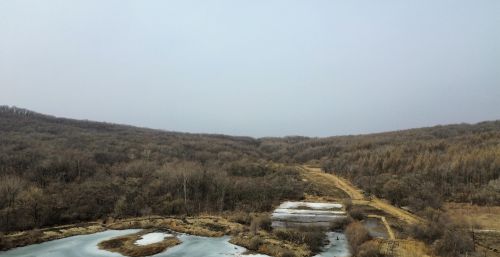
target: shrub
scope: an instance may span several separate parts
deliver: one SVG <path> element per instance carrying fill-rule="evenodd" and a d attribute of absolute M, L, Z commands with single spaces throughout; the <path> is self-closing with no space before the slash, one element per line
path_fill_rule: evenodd
<path fill-rule="evenodd" d="M 460 231 L 453 229 L 447 229 L 444 233 L 442 238 L 436 241 L 435 248 L 439 255 L 444 256 L 458 256 L 465 253 L 474 251 L 474 243 L 471 235 L 465 231 Z"/>
<path fill-rule="evenodd" d="M 272 230 L 272 222 L 270 218 L 266 215 L 258 215 L 260 216 L 255 216 L 251 218 L 250 229 L 254 235 L 257 234 L 259 228 L 269 232 L 270 231 Z"/>
<path fill-rule="evenodd" d="M 351 217 L 356 220 L 363 220 L 365 218 L 365 214 L 363 212 L 361 208 L 357 207 L 352 207 L 349 212 L 348 212 Z"/>
<path fill-rule="evenodd" d="M 255 237 L 252 237 L 249 243 L 248 248 L 250 250 L 257 251 L 262 244 L 263 244 L 263 240 L 258 236 L 253 236 Z"/>
<path fill-rule="evenodd" d="M 428 208 L 419 214 L 423 215 L 429 222 L 424 224 L 416 224 L 409 227 L 409 234 L 415 238 L 423 241 L 429 244 L 433 243 L 436 240 L 442 237 L 445 226 L 446 227 L 451 223 L 450 219 L 440 211 L 432 209 L 433 208 Z"/>
<path fill-rule="evenodd" d="M 249 225 L 251 222 L 252 218 L 249 213 L 245 212 L 236 212 L 229 217 L 229 220 L 235 222 L 240 223 L 238 224 Z"/>
<path fill-rule="evenodd" d="M 297 228 L 293 228 L 283 229 L 285 228 L 275 229 L 273 232 L 276 237 L 282 240 L 288 241 L 297 244 L 306 244 L 313 253 L 316 253 L 320 251 L 325 242 L 326 236 L 325 231 L 318 227 L 301 227 Z"/>
<path fill-rule="evenodd" d="M 0 250 L 5 250 L 11 248 L 12 246 L 11 242 L 8 240 L 7 239 L 3 234 L 4 233 L 0 233 Z"/>
<path fill-rule="evenodd" d="M 474 245 L 472 236 L 468 231 L 467 222 L 460 222 L 454 221 L 445 214 L 440 211 L 428 208 L 422 213 L 429 221 L 429 223 L 417 225 L 410 227 L 410 234 L 414 237 L 423 241 L 429 244 L 434 244 L 436 252 L 437 252 L 442 256 L 457 256 L 474 250 Z"/>
<path fill-rule="evenodd" d="M 278 256 L 283 257 L 296 257 L 296 256 L 292 251 L 288 250 L 283 250 L 283 252 Z"/>
<path fill-rule="evenodd" d="M 343 200 L 343 202 L 342 202 L 346 210 L 346 211 L 350 211 L 352 207 L 352 201 L 349 197 L 348 199 Z"/>
<path fill-rule="evenodd" d="M 353 255 L 357 255 L 359 253 L 360 247 L 363 243 L 371 239 L 371 238 L 367 230 L 360 222 L 356 221 L 347 226 L 345 233 L 349 243 Z"/>
<path fill-rule="evenodd" d="M 348 217 L 344 217 L 346 218 L 340 218 L 335 220 L 331 222 L 330 223 L 330 230 L 335 231 L 343 231 L 347 226 L 349 224 L 352 222 L 352 218 Z"/>
<path fill-rule="evenodd" d="M 427 243 L 431 243 L 438 239 L 442 236 L 442 228 L 441 224 L 435 223 L 430 223 L 428 224 L 415 224 L 410 226 L 409 229 L 409 234 L 413 236 L 415 238 L 423 241 Z"/>
<path fill-rule="evenodd" d="M 259 227 L 264 230 L 269 232 L 270 231 L 272 230 L 272 221 L 270 217 L 266 215 L 262 215 L 257 218 L 258 219 Z"/>
<path fill-rule="evenodd" d="M 358 251 L 357 257 L 378 257 L 382 256 L 382 255 L 379 250 L 379 247 L 377 243 L 373 241 L 368 241 L 366 242 L 365 242 L 359 246 L 359 253 Z"/>

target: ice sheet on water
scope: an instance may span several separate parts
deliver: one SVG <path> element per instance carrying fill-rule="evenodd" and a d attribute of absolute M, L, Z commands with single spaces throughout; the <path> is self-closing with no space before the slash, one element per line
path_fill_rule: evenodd
<path fill-rule="evenodd" d="M 346 257 L 351 256 L 349 251 L 348 244 L 344 234 L 335 232 L 328 232 L 327 234 L 329 241 L 329 245 L 325 246 L 323 252 L 314 256 L 315 257 Z"/>
<path fill-rule="evenodd" d="M 309 202 L 300 202 L 286 201 L 288 202 L 284 202 L 277 208 L 282 209 L 302 209 L 304 208 L 316 210 L 323 210 L 336 209 L 340 209 L 344 206 L 343 205 L 339 203 L 329 203 Z"/>
<path fill-rule="evenodd" d="M 43 243 L 29 246 L 21 247 L 4 252 L 0 252 L 0 256 L 5 257 L 69 257 L 123 257 L 122 255 L 104 250 L 98 249 L 97 244 L 102 241 L 118 236 L 121 236 L 138 232 L 140 230 L 121 230 L 119 231 L 109 230 L 103 232 L 87 235 L 75 236 Z M 265 255 L 257 254 L 246 255 L 247 249 L 229 243 L 230 237 L 226 236 L 216 238 L 195 236 L 184 234 L 178 236 L 182 243 L 154 256 L 157 257 L 226 257 L 270 257 Z M 151 238 L 160 236 L 156 235 L 147 237 Z"/>
<path fill-rule="evenodd" d="M 273 226 L 279 226 L 288 222 L 315 226 L 328 226 L 330 222 L 346 217 L 346 213 L 341 209 L 343 205 L 339 203 L 330 203 L 308 202 L 298 202 L 288 201 L 282 203 L 272 214 Z M 279 221 L 281 222 L 274 222 Z"/>
<path fill-rule="evenodd" d="M 299 215 L 295 214 L 277 213 L 273 213 L 272 215 L 272 219 L 275 220 L 282 221 L 303 222 L 329 222 L 337 220 L 346 217 L 346 215 L 319 215 L 301 214 Z"/>
<path fill-rule="evenodd" d="M 314 214 L 321 215 L 343 215 L 347 214 L 343 211 L 338 211 L 322 210 L 318 210 L 298 209 L 283 209 L 277 208 L 279 209 L 275 209 L 274 213 L 278 213 L 297 214 L 305 215 L 307 214 L 316 215 Z"/>

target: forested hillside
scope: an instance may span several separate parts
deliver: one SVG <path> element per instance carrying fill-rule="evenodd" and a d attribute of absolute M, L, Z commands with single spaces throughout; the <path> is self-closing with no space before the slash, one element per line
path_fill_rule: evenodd
<path fill-rule="evenodd" d="M 154 214 L 169 215 L 176 214 L 191 215 L 203 212 L 216 212 L 236 210 L 259 211 L 269 210 L 283 199 L 299 199 L 303 194 L 297 171 L 292 168 L 273 165 L 265 160 L 257 149 L 260 141 L 250 138 L 174 133 L 103 123 L 56 118 L 17 108 L 1 107 L 0 112 L 0 228 L 4 231 L 92 220 L 109 217 L 125 217 Z"/>
<path fill-rule="evenodd" d="M 0 228 L 5 231 L 92 220 L 109 217 L 126 217 L 152 214 L 169 215 L 176 214 L 191 215 L 203 212 L 220 212 L 237 210 L 254 211 L 267 211 L 284 199 L 300 199 L 305 186 L 294 164 L 315 163 L 323 166 L 327 172 L 334 172 L 349 179 L 369 192 L 389 199 L 399 205 L 407 205 L 418 211 L 427 206 L 439 208 L 443 200 L 493 205 L 500 205 L 500 121 L 486 122 L 474 125 L 454 125 L 369 135 L 322 138 L 292 137 L 259 139 L 218 135 L 178 133 L 105 123 L 58 118 L 12 107 L 0 107 Z"/>
<path fill-rule="evenodd" d="M 482 205 L 500 205 L 500 121 L 478 123 L 474 125 L 462 124 L 367 135 L 310 139 L 302 138 L 288 139 L 286 143 L 281 139 L 267 139 L 261 148 L 270 155 L 273 160 L 302 163 L 311 161 L 318 163 L 328 172 L 339 174 L 349 179 L 369 193 L 389 199 L 394 203 L 403 206 L 408 205 L 417 211 L 428 206 L 436 208 L 441 206 L 442 201 L 470 202 Z"/>

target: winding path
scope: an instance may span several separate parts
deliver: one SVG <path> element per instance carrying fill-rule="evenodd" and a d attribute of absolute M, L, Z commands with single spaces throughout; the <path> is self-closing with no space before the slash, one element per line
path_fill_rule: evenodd
<path fill-rule="evenodd" d="M 366 204 L 383 211 L 389 214 L 394 216 L 399 219 L 404 221 L 409 224 L 415 224 L 424 222 L 425 220 L 407 211 L 392 205 L 383 200 L 376 197 L 372 196 L 368 199 L 363 195 L 362 190 L 353 185 L 347 180 L 333 174 L 324 172 L 319 168 L 315 168 L 306 166 L 302 166 L 304 171 L 310 173 L 314 173 L 314 176 L 306 176 L 309 178 L 320 178 L 322 179 L 321 183 L 325 183 L 327 181 L 345 192 L 352 199 L 354 204 Z"/>
<path fill-rule="evenodd" d="M 347 180 L 333 174 L 323 172 L 320 168 L 316 168 L 307 166 L 302 166 L 303 176 L 312 182 L 312 183 L 320 185 L 329 184 L 338 188 L 345 192 L 351 199 L 354 204 L 363 205 L 368 205 L 380 210 L 397 218 L 409 224 L 415 224 L 425 222 L 425 220 L 400 208 L 394 206 L 379 198 L 372 196 L 369 199 L 364 196 L 363 191 L 352 184 Z M 406 239 L 397 239 L 393 230 L 385 217 L 380 215 L 369 215 L 369 217 L 379 218 L 386 228 L 388 235 L 388 240 L 383 240 L 381 244 L 381 250 L 384 254 L 397 257 L 407 257 L 412 256 L 425 257 L 429 256 L 426 246 L 422 242 Z"/>

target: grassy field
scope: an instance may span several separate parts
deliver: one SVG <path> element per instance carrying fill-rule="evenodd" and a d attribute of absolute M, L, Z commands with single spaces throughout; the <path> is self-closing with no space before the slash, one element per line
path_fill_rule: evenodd
<path fill-rule="evenodd" d="M 453 217 L 461 217 L 465 218 L 467 222 L 470 222 L 475 225 L 480 229 L 489 230 L 496 230 L 500 231 L 500 206 L 480 206 L 468 204 L 460 203 L 446 203 L 445 206 L 445 210 Z"/>
<path fill-rule="evenodd" d="M 485 256 L 500 256 L 500 206 L 480 206 L 462 203 L 445 203 L 445 209 L 448 214 L 459 222 L 465 222 L 471 225 L 475 232 L 475 239 L 478 246 L 476 250 Z"/>

